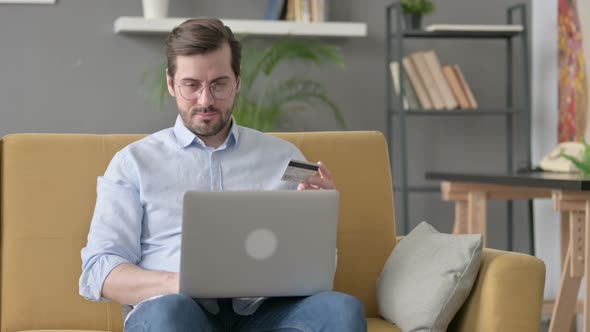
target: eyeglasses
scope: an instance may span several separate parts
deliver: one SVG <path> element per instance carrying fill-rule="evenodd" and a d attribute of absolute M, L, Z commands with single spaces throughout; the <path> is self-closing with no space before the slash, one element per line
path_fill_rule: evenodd
<path fill-rule="evenodd" d="M 179 84 L 176 84 L 178 87 L 181 95 L 184 99 L 189 100 L 194 100 L 200 98 L 204 90 L 205 86 L 202 82 L 194 81 L 186 81 Z M 235 85 L 228 81 L 220 81 L 209 84 L 208 87 L 209 91 L 214 98 L 220 100 L 227 99 L 232 93 L 236 85 Z"/>

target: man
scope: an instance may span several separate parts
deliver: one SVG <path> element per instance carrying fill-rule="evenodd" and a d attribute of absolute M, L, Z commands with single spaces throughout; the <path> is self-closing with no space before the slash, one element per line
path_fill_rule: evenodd
<path fill-rule="evenodd" d="M 335 292 L 326 292 L 307 297 L 281 298 L 245 298 L 221 300 L 193 299 L 179 293 L 179 270 L 182 197 L 187 190 L 221 190 L 334 189 L 329 170 L 320 162 L 319 174 L 296 186 L 279 180 L 287 160 L 304 158 L 300 151 L 290 143 L 254 130 L 238 126 L 231 116 L 234 102 L 240 87 L 241 47 L 229 28 L 217 19 L 200 18 L 186 21 L 173 30 L 166 42 L 168 91 L 176 100 L 179 113 L 174 127 L 158 132 L 128 146 L 115 155 L 104 175 L 98 179 L 96 205 L 86 247 L 82 251 L 83 270 L 80 280 L 80 295 L 94 301 L 111 300 L 134 307 L 125 322 L 125 331 L 366 331 L 363 305 L 355 297 Z"/>

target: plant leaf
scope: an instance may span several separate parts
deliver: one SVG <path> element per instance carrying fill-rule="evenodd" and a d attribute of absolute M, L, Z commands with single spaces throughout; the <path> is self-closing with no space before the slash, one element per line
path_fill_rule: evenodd
<path fill-rule="evenodd" d="M 309 103 L 313 106 L 317 105 L 324 106 L 330 109 L 336 119 L 343 128 L 347 128 L 345 120 L 336 104 L 328 97 L 322 85 L 316 81 L 296 78 L 292 78 L 279 84 L 269 95 L 271 96 L 271 103 L 277 104 L 280 110 L 287 104 L 291 102 L 300 101 Z"/>
<path fill-rule="evenodd" d="M 587 143 L 584 136 L 582 136 L 582 142 L 585 148 L 584 151 L 583 158 L 582 162 L 586 164 L 590 165 L 590 145 L 588 144 Z"/>
<path fill-rule="evenodd" d="M 584 163 L 576 158 L 577 157 L 563 153 L 561 153 L 560 156 L 568 160 L 585 175 L 589 175 L 590 173 L 590 164 Z"/>
<path fill-rule="evenodd" d="M 270 76 L 281 62 L 288 60 L 295 60 L 307 62 L 311 62 L 317 64 L 328 62 L 338 66 L 344 69 L 344 63 L 339 50 L 336 46 L 323 44 L 316 41 L 312 41 L 300 39 L 283 38 L 264 50 L 262 57 L 255 67 L 254 73 L 260 70 L 265 76 Z"/>
<path fill-rule="evenodd" d="M 159 111 L 162 111 L 168 100 L 168 94 L 166 78 L 166 58 L 158 62 L 154 67 L 148 70 L 143 73 L 141 82 L 145 92 L 144 98 Z"/>

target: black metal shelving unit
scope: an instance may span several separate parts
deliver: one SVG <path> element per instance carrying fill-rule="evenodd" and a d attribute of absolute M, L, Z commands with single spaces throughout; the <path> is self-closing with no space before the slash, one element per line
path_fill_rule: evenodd
<path fill-rule="evenodd" d="M 531 161 L 530 120 L 529 54 L 528 47 L 526 4 L 520 4 L 506 8 L 507 24 L 512 24 L 515 16 L 524 29 L 518 32 L 457 31 L 437 32 L 404 30 L 402 22 L 403 15 L 400 2 L 387 6 L 386 15 L 386 28 L 387 50 L 386 58 L 387 124 L 386 133 L 391 150 L 393 139 L 393 119 L 398 125 L 401 149 L 396 154 L 396 161 L 392 160 L 392 169 L 397 163 L 401 169 L 401 179 L 396 179 L 394 190 L 401 195 L 401 204 L 396 204 L 397 209 L 401 209 L 403 233 L 407 233 L 409 229 L 409 199 L 410 193 L 439 192 L 439 187 L 427 186 L 412 186 L 408 184 L 408 141 L 406 129 L 407 122 L 410 118 L 435 116 L 445 117 L 497 116 L 505 118 L 506 152 L 506 171 L 513 171 L 514 150 L 513 145 L 514 133 L 514 116 L 521 116 L 524 125 L 523 132 L 526 148 L 526 165 L 521 165 L 530 168 Z M 506 84 L 506 98 L 505 105 L 493 108 L 446 110 L 404 109 L 403 98 L 397 98 L 397 105 L 393 101 L 392 80 L 388 65 L 393 61 L 397 61 L 400 65 L 404 56 L 404 43 L 405 39 L 454 39 L 475 40 L 504 40 L 506 44 L 506 59 L 507 63 Z M 522 107 L 514 107 L 513 100 L 514 95 L 513 74 L 513 46 L 516 39 L 520 39 L 521 45 L 523 84 L 520 94 L 524 94 L 524 102 Z M 509 250 L 512 250 L 512 202 L 508 202 L 507 215 L 508 219 L 508 240 Z M 532 237 L 532 203 L 529 202 L 530 228 Z M 404 69 L 401 65 L 398 74 L 399 82 L 403 82 Z M 400 96 L 404 96 L 404 84 L 400 84 Z"/>

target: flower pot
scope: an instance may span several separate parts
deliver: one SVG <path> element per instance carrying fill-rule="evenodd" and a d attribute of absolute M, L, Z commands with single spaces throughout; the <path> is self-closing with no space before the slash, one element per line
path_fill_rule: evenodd
<path fill-rule="evenodd" d="M 422 19 L 422 15 L 416 14 L 404 14 L 404 21 L 406 30 L 420 30 L 421 28 Z"/>
<path fill-rule="evenodd" d="M 159 18 L 163 18 L 167 17 L 168 6 L 169 4 L 169 0 L 142 0 L 143 14 L 144 18 L 148 19 Z"/>

